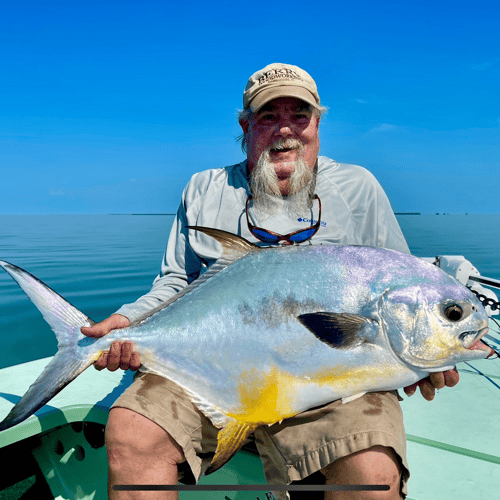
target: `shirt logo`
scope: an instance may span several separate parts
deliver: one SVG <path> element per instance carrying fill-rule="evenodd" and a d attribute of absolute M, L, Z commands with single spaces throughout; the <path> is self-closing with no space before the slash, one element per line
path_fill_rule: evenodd
<path fill-rule="evenodd" d="M 312 225 L 316 224 L 317 222 L 317 220 L 312 220 L 308 218 L 304 218 L 300 217 L 296 220 L 299 222 L 304 222 L 309 223 Z M 321 221 L 320 224 L 321 227 L 326 227 L 327 225 L 328 224 L 324 221 Z"/>

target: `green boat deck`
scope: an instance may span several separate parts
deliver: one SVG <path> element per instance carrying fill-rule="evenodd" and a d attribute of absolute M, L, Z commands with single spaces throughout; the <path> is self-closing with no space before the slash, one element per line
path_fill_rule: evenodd
<path fill-rule="evenodd" d="M 461 380 L 457 387 L 440 390 L 433 402 L 426 402 L 418 393 L 402 402 L 408 441 L 408 457 L 411 473 L 409 485 L 409 498 L 413 500 L 463 500 L 496 498 L 498 494 L 498 481 L 500 474 L 500 359 L 462 363 L 459 369 Z M 31 451 L 52 493 L 48 498 L 98 500 L 106 498 L 106 461 L 102 430 L 106 422 L 109 406 L 132 381 L 133 375 L 129 372 L 100 372 L 88 369 L 40 410 L 24 422 L 0 433 L 0 453 L 17 448 Z M 33 382 L 50 360 L 46 358 L 1 370 L 0 389 L 0 419 L 5 416 Z M 243 450 L 218 472 L 202 480 L 199 484 L 265 484 L 259 457 L 250 451 Z M 269 497 L 261 491 L 231 491 L 223 492 L 181 492 L 180 499 L 247 500 L 265 500 Z M 30 487 L 29 476 L 0 491 L 1 500 L 21 498 L 14 488 Z M 12 474 L 28 460 L 11 463 Z"/>

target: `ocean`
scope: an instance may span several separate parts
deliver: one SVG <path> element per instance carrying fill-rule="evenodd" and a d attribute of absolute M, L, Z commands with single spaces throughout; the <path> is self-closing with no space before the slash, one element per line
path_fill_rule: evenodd
<path fill-rule="evenodd" d="M 0 259 L 19 266 L 36 276 L 95 321 L 100 321 L 114 312 L 123 304 L 132 302 L 148 290 L 157 274 L 173 220 L 174 215 L 42 215 L 22 216 L 0 215 Z M 483 276 L 500 279 L 500 215 L 398 215 L 399 222 L 413 254 L 418 256 L 461 255 L 470 260 Z M 56 351 L 56 341 L 54 335 L 35 307 L 6 272 L 0 271 L 0 342 L 5 356 L 0 357 L 0 368 L 53 355 Z"/>

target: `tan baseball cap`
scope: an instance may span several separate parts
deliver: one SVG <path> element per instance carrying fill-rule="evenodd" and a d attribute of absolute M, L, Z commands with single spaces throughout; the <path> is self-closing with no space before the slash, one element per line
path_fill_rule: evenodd
<path fill-rule="evenodd" d="M 307 72 L 296 66 L 287 64 L 277 63 L 273 63 L 258 71 L 251 76 L 247 83 L 243 96 L 243 105 L 244 109 L 250 108 L 252 112 L 256 112 L 265 104 L 274 99 L 281 97 L 296 97 L 308 103 L 317 108 L 320 104 L 320 100 L 315 82 Z"/>

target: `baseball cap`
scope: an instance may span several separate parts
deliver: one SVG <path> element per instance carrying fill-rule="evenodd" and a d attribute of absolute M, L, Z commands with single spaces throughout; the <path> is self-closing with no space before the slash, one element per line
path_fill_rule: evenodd
<path fill-rule="evenodd" d="M 296 66 L 282 63 L 273 63 L 258 71 L 253 74 L 248 81 L 243 96 L 243 105 L 244 109 L 250 108 L 252 112 L 258 111 L 263 105 L 272 100 L 281 97 L 296 97 L 317 108 L 320 104 L 320 100 L 315 82 L 307 72 Z"/>

